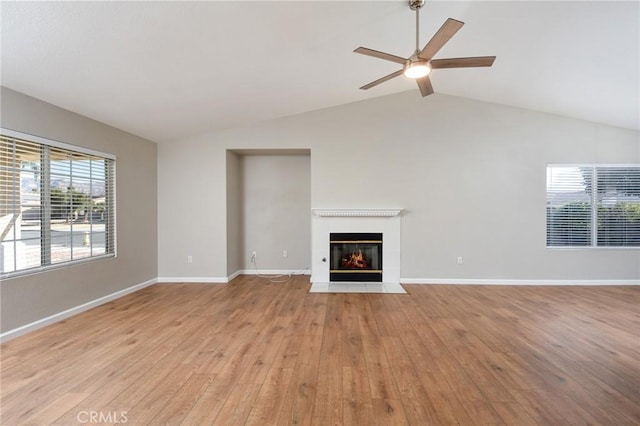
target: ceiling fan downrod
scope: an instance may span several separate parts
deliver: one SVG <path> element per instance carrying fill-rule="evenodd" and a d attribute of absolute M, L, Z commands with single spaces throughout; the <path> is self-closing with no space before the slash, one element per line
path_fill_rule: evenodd
<path fill-rule="evenodd" d="M 420 50 L 419 35 L 419 14 L 420 8 L 424 5 L 425 1 L 426 0 L 409 0 L 409 6 L 411 10 L 415 10 L 416 14 L 416 45 L 415 54 L 417 55 L 418 54 Z"/>

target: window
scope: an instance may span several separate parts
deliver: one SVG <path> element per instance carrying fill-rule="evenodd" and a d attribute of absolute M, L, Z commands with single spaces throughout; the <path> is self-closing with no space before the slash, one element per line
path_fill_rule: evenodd
<path fill-rule="evenodd" d="M 640 165 L 548 165 L 547 170 L 547 247 L 640 247 Z"/>
<path fill-rule="evenodd" d="M 4 278 L 33 272 L 90 258 L 115 256 L 114 183 L 115 157 L 8 130 L 1 129 L 0 140 L 0 277 Z"/>

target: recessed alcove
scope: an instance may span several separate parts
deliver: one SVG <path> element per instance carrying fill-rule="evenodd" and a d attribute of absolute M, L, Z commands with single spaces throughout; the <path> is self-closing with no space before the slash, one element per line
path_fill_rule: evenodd
<path fill-rule="evenodd" d="M 239 149 L 226 151 L 227 269 L 227 276 L 232 276 L 238 273 L 273 273 L 305 271 L 310 265 L 310 233 L 311 225 L 309 216 L 311 191 L 310 186 L 310 149 Z M 253 251 L 257 251 L 256 264 L 251 263 L 251 255 Z"/>

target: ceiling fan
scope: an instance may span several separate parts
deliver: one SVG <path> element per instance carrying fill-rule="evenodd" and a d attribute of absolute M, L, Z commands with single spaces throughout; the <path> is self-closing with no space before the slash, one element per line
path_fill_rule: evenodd
<path fill-rule="evenodd" d="M 451 18 L 446 21 L 426 45 L 420 51 L 419 46 L 419 11 L 426 1 L 422 0 L 409 0 L 409 8 L 416 11 L 416 50 L 409 58 L 405 58 L 363 47 L 358 47 L 354 52 L 398 63 L 404 65 L 402 69 L 360 87 L 364 91 L 403 74 L 407 77 L 415 79 L 423 97 L 434 93 L 429 74 L 432 69 L 476 67 L 491 67 L 496 57 L 490 56 L 436 59 L 431 59 L 465 23 Z"/>

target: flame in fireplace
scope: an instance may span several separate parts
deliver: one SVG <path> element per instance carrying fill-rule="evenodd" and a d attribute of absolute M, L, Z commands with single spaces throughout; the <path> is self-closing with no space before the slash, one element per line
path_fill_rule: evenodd
<path fill-rule="evenodd" d="M 346 268 L 357 269 L 368 269 L 368 263 L 361 251 L 362 250 L 358 250 L 358 252 L 353 252 L 349 255 L 344 256 L 342 260 L 342 267 Z"/>

